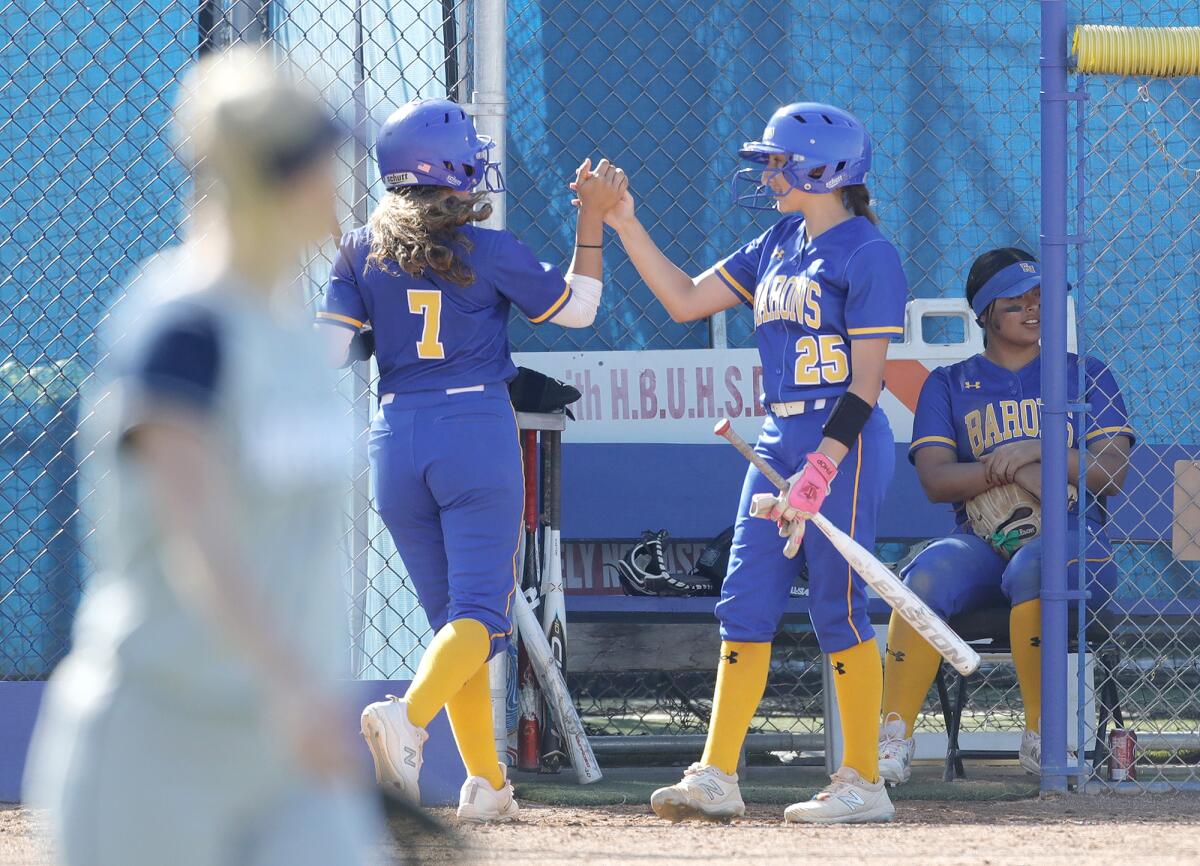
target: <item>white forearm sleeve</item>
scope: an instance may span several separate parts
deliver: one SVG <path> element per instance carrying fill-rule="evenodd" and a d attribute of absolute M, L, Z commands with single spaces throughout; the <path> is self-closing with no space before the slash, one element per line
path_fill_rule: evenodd
<path fill-rule="evenodd" d="M 573 292 L 565 305 L 549 320 L 555 324 L 569 328 L 582 328 L 591 326 L 594 322 L 601 298 L 603 284 L 599 279 L 571 273 L 565 277 Z"/>

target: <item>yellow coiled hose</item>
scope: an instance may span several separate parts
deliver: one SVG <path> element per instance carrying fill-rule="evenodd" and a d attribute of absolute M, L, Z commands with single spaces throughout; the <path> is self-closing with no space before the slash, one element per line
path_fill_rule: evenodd
<path fill-rule="evenodd" d="M 1094 25 L 1080 25 L 1075 28 L 1072 49 L 1075 55 L 1077 70 L 1084 73 L 1135 76 L 1174 77 L 1200 75 L 1200 27 L 1137 27 Z"/>

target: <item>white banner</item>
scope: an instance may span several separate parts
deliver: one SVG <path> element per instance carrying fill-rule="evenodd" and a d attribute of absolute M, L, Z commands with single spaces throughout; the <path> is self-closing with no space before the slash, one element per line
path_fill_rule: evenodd
<path fill-rule="evenodd" d="M 717 421 L 728 417 L 742 436 L 753 442 L 766 414 L 759 401 L 762 390 L 762 369 L 757 349 L 702 349 L 696 350 L 518 353 L 513 357 L 517 364 L 527 366 L 576 386 L 583 396 L 571 408 L 577 420 L 567 425 L 564 442 L 720 444 L 712 432 Z M 879 401 L 888 414 L 898 441 L 909 441 L 913 413 L 889 391 Z"/>

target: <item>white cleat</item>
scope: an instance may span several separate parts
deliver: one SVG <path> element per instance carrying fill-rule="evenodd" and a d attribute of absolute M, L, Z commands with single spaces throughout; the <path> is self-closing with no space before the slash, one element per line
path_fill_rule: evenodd
<path fill-rule="evenodd" d="M 886 786 L 882 778 L 874 783 L 866 783 L 857 771 L 844 766 L 834 774 L 829 785 L 809 801 L 791 805 L 784 811 L 785 822 L 830 824 L 884 822 L 889 821 L 894 817 L 895 811 L 886 790 Z"/>
<path fill-rule="evenodd" d="M 655 814 L 673 822 L 694 819 L 714 821 L 726 821 L 745 815 L 745 805 L 740 794 L 737 774 L 727 775 L 714 767 L 694 762 L 686 771 L 681 781 L 675 785 L 656 790 L 651 796 L 651 807 Z"/>
<path fill-rule="evenodd" d="M 911 765 L 915 750 L 915 739 L 910 737 L 905 737 L 906 725 L 898 713 L 889 713 L 881 727 L 879 740 L 878 753 L 879 774 L 884 781 L 892 785 L 898 785 L 907 782 L 911 775 Z"/>
<path fill-rule="evenodd" d="M 502 763 L 500 767 L 504 783 L 500 790 L 495 790 L 486 779 L 476 776 L 468 777 L 460 791 L 460 801 L 457 813 L 460 820 L 476 823 L 497 822 L 506 822 L 515 819 L 519 812 L 519 806 L 514 797 L 514 788 L 507 778 L 507 767 Z"/>
<path fill-rule="evenodd" d="M 387 700 L 368 705 L 361 714 L 361 730 L 373 757 L 377 783 L 390 788 L 415 803 L 420 803 L 419 777 L 423 759 L 423 747 L 428 737 L 426 730 L 409 721 L 407 702 L 388 694 Z"/>
<path fill-rule="evenodd" d="M 1040 776 L 1041 737 L 1039 732 L 1026 730 L 1023 735 L 1018 754 L 1019 764 L 1026 772 Z"/>
<path fill-rule="evenodd" d="M 1018 754 L 1019 764 L 1027 773 L 1040 776 L 1041 742 L 1040 732 L 1026 730 L 1023 735 Z M 1068 766 L 1075 766 L 1077 762 L 1077 756 L 1074 751 L 1068 750 L 1066 762 Z"/>

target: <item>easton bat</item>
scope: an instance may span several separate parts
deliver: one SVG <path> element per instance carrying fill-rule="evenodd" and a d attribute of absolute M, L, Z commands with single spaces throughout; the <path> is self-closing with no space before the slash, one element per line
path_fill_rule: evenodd
<path fill-rule="evenodd" d="M 522 642 L 518 648 L 517 679 L 518 683 L 517 768 L 523 771 L 537 771 L 539 767 L 541 733 L 539 700 L 536 677 L 530 664 L 526 644 Z M 522 592 L 540 592 L 540 564 L 537 540 L 538 522 L 537 492 L 538 486 L 538 454 L 537 431 L 527 429 L 524 433 L 524 477 L 525 493 L 524 506 L 525 552 L 523 566 Z"/>
<path fill-rule="evenodd" d="M 553 719 L 564 739 L 567 753 L 581 785 L 601 780 L 602 775 L 591 746 L 567 688 L 564 678 L 554 659 L 550 646 L 528 601 L 519 591 L 514 597 L 514 614 L 520 629 L 521 641 L 527 648 L 530 663 L 536 673 Z"/>
<path fill-rule="evenodd" d="M 565 607 L 560 528 L 561 508 L 561 454 L 560 450 L 561 432 L 547 430 L 543 435 L 543 493 L 548 524 L 544 544 L 544 563 L 542 573 L 542 624 L 555 661 L 565 679 L 566 669 L 566 654 Z M 564 746 L 558 727 L 548 721 L 547 714 L 543 714 L 542 738 L 539 765 L 539 773 L 558 773 L 565 757 Z"/>
<path fill-rule="evenodd" d="M 818 513 L 809 519 L 828 539 L 866 583 L 963 675 L 970 675 L 980 666 L 980 656 L 888 568 L 857 542 Z M 729 419 L 722 419 L 714 429 L 714 433 L 726 439 L 772 483 L 784 493 L 789 488 L 786 480 L 768 464 L 733 429 Z"/>

